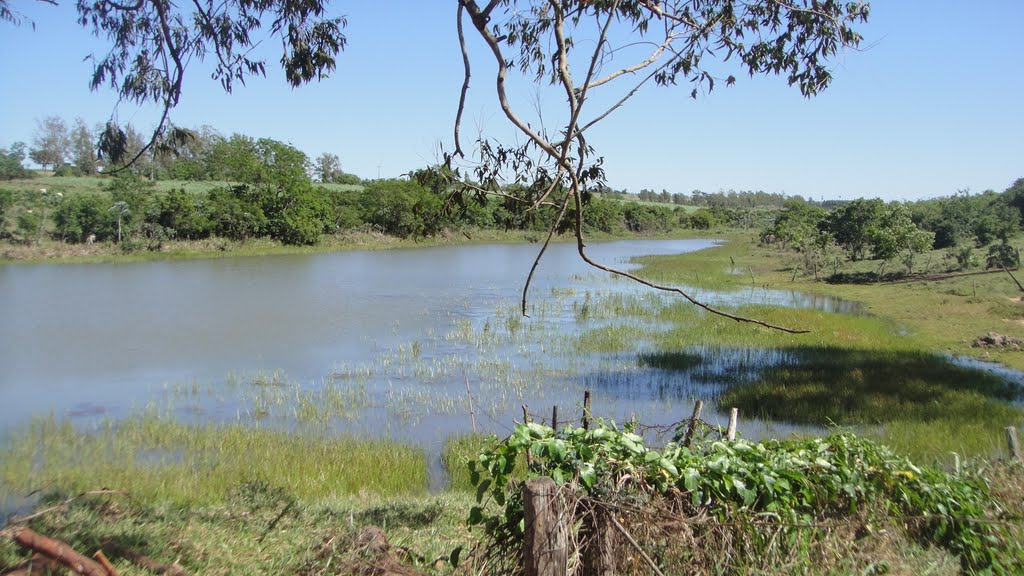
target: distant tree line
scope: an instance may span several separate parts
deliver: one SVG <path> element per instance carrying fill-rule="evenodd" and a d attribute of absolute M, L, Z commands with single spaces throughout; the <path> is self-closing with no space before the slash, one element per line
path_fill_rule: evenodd
<path fill-rule="evenodd" d="M 919 254 L 935 249 L 945 249 L 944 262 L 947 270 L 964 270 L 981 265 L 976 249 L 989 247 L 985 257 L 986 266 L 1019 266 L 1019 257 L 1008 241 L 1019 233 L 1024 222 L 1024 177 L 1001 193 L 989 191 L 977 195 L 961 192 L 955 195 L 909 203 L 892 202 L 886 203 L 879 199 L 860 199 L 840 204 L 829 210 L 804 202 L 790 199 L 761 233 L 761 241 L 802 255 L 804 268 L 815 275 L 827 268 L 839 275 L 843 262 L 870 258 L 883 262 L 879 274 L 890 261 L 897 260 L 905 267 L 906 273 L 912 273 Z"/>
<path fill-rule="evenodd" d="M 449 188 L 433 169 L 414 170 L 404 179 L 362 181 L 341 171 L 339 158 L 326 153 L 312 163 L 302 151 L 282 142 L 239 135 L 223 137 L 206 128 L 169 159 L 155 154 L 135 166 L 104 177 L 102 192 L 61 193 L 28 187 L 4 190 L 0 198 L 0 232 L 15 242 L 36 242 L 45 237 L 69 243 L 119 241 L 125 250 L 157 249 L 168 239 L 196 240 L 214 237 L 242 240 L 267 237 L 288 244 L 315 244 L 324 235 L 357 229 L 401 237 L 426 236 L 472 228 L 545 232 L 554 221 L 558 212 L 550 205 L 531 210 L 507 196 L 491 196 L 453 203 Z M 656 234 L 683 228 L 706 229 L 730 219 L 728 210 L 694 212 L 594 196 L 589 202 L 585 232 Z M 154 180 L 170 176 L 176 181 L 208 181 L 203 192 L 189 192 L 182 188 L 157 193 Z M 5 220 L 13 205 L 18 207 L 9 232 Z M 329 186 L 341 182 L 350 186 Z"/>
<path fill-rule="evenodd" d="M 599 191 L 605 195 L 618 197 L 621 199 L 681 206 L 692 206 L 714 208 L 750 209 L 763 208 L 782 208 L 788 200 L 796 200 L 802 202 L 811 202 L 798 195 L 790 196 L 780 193 L 769 193 L 762 191 L 740 191 L 732 190 L 709 193 L 694 188 L 689 194 L 676 192 L 672 193 L 664 189 L 660 192 L 649 189 L 641 189 L 639 193 L 633 194 L 625 190 L 617 190 L 610 188 L 605 188 Z"/>

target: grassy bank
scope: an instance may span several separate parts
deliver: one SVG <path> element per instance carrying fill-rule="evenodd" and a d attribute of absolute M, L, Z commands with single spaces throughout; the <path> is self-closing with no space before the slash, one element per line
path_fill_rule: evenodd
<path fill-rule="evenodd" d="M 50 486 L 42 500 L 37 515 L 23 523 L 40 533 L 66 541 L 74 549 L 88 553 L 102 548 L 123 576 L 152 574 L 132 561 L 132 555 L 144 555 L 159 563 L 180 565 L 187 574 L 411 574 L 410 567 L 422 574 L 506 574 L 487 571 L 494 558 L 476 545 L 487 541 L 481 528 L 467 528 L 467 519 L 477 499 L 465 474 L 465 460 L 485 446 L 495 447 L 493 438 L 469 436 L 452 440 L 445 451 L 445 461 L 461 480 L 444 493 L 428 495 L 417 489 L 392 488 L 381 491 L 337 487 L 326 477 L 303 493 L 285 477 L 271 475 L 258 481 L 244 474 L 212 491 L 220 495 L 205 501 L 200 498 L 177 501 L 142 492 L 135 485 L 83 494 Z M 943 542 L 941 530 L 932 534 L 938 520 L 918 519 L 912 524 L 878 503 L 855 510 L 815 514 L 816 521 L 790 526 L 770 514 L 761 518 L 740 507 L 717 521 L 715 516 L 674 515 L 669 525 L 659 526 L 634 505 L 626 510 L 631 531 L 669 574 L 674 566 L 687 567 L 684 573 L 781 575 L 906 574 L 954 575 L 962 573 L 963 558 L 927 541 Z M 1011 518 L 1020 516 L 1020 468 L 998 464 L 981 468 L 966 467 L 954 482 L 968 486 L 977 473 L 987 479 L 993 507 Z M 17 565 L 29 556 L 6 539 L 0 539 L 0 567 Z M 368 525 L 382 528 L 392 546 L 384 561 L 365 536 Z M 249 447 L 250 461 L 273 457 L 280 445 L 260 442 Z M 380 454 L 380 447 L 342 442 L 347 448 Z M 629 574 L 649 574 L 649 567 L 637 558 Z M 517 544 L 511 542 L 509 556 L 499 566 L 514 566 Z M 908 470 L 895 484 L 913 484 L 917 475 Z M 296 462 L 306 474 L 318 468 L 313 462 Z M 361 473 L 374 475 L 373 465 L 362 462 Z M 175 472 L 155 472 L 175 484 Z M 667 530 L 653 541 L 644 526 L 650 531 Z M 632 555 L 634 549 L 620 541 L 622 553 Z M 981 546 L 993 546 L 998 558 L 1000 544 L 983 542 Z M 195 487 L 205 491 L 209 484 L 201 480 Z M 812 465 L 807 473 L 826 474 Z M 373 571 L 389 565 L 395 572 Z M 934 471 L 912 470 L 935 477 Z M 774 495 L 786 498 L 781 488 Z M 831 503 L 840 511 L 842 502 Z"/>
<path fill-rule="evenodd" d="M 324 236 L 318 244 L 306 246 L 286 245 L 268 238 L 241 240 L 210 238 L 202 240 L 165 240 L 157 251 L 141 249 L 127 252 L 115 243 L 75 244 L 46 239 L 32 244 L 14 244 L 0 242 L 0 265 L 7 263 L 31 264 L 48 262 L 71 263 L 125 263 L 170 260 L 206 259 L 279 255 L 327 253 L 354 250 L 406 249 L 474 244 L 517 243 L 541 243 L 545 236 L 536 232 L 470 228 L 462 231 L 447 231 L 436 236 L 421 238 L 401 238 L 364 230 L 352 230 Z M 681 230 L 669 235 L 595 234 L 588 237 L 588 241 L 605 241 L 627 239 L 654 239 L 700 237 L 696 232 Z M 554 238 L 555 242 L 575 242 L 574 238 L 564 236 Z"/>
<path fill-rule="evenodd" d="M 779 359 L 755 370 L 735 370 L 733 379 L 715 399 L 721 408 L 739 407 L 746 415 L 788 422 L 850 426 L 883 440 L 902 452 L 927 461 L 948 459 L 948 453 L 994 456 L 1002 450 L 1002 427 L 1024 423 L 1024 410 L 1010 401 L 1018 399 L 1021 390 L 998 377 L 954 364 L 945 354 L 993 360 L 1018 369 L 1024 368 L 1024 352 L 972 348 L 974 338 L 991 331 L 1022 336 L 1019 317 L 1024 310 L 1016 285 L 1005 273 L 912 283 L 847 285 L 828 284 L 794 274 L 785 254 L 756 245 L 750 237 L 731 237 L 720 247 L 692 254 L 643 258 L 642 276 L 660 281 L 735 291 L 770 289 L 796 291 L 863 302 L 868 315 L 858 316 L 798 308 L 745 306 L 731 311 L 780 325 L 807 330 L 808 334 L 792 335 L 701 313 L 684 304 L 664 306 L 657 317 L 672 328 L 652 335 L 657 352 L 640 360 L 653 367 L 685 372 L 700 366 L 717 347 L 725 351 L 738 348 L 775 350 Z M 631 333 L 621 344 L 637 338 Z"/>
<path fill-rule="evenodd" d="M 1024 336 L 1024 304 L 1021 291 L 1007 274 L 999 273 L 953 277 L 948 279 L 882 284 L 830 284 L 797 272 L 797 255 L 760 246 L 752 235 L 735 235 L 726 238 L 722 246 L 692 254 L 641 258 L 644 275 L 649 278 L 719 289 L 743 290 L 752 286 L 795 291 L 862 302 L 870 315 L 889 321 L 888 331 L 898 332 L 917 347 L 996 361 L 1014 368 L 1024 369 L 1024 352 L 980 349 L 970 346 L 977 337 L 991 331 L 1014 336 Z M 941 250 L 919 257 L 930 272 L 936 272 L 943 257 Z M 878 269 L 876 260 L 847 264 L 850 274 Z M 828 336 L 828 331 L 818 330 L 815 334 Z"/>

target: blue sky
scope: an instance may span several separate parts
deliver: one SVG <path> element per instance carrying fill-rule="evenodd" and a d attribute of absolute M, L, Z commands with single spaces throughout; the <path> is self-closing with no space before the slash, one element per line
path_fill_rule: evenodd
<path fill-rule="evenodd" d="M 1018 31 L 1024 19 L 1024 1 L 1012 0 L 972 2 L 901 0 L 873 2 L 871 21 L 863 27 L 866 50 L 844 54 L 835 63 L 833 86 L 813 100 L 804 99 L 781 78 L 740 78 L 736 85 L 690 100 L 688 87 L 649 88 L 593 131 L 589 140 L 603 157 L 610 186 L 636 192 L 643 188 L 676 192 L 757 189 L 819 199 L 869 197 L 908 200 L 952 194 L 962 189 L 1001 191 L 1024 174 L 1024 53 Z M 211 125 L 225 135 L 235 132 L 289 142 L 314 157 L 324 151 L 338 154 L 345 170 L 367 178 L 393 176 L 438 161 L 440 143 L 449 149 L 461 74 L 452 2 L 401 0 L 385 3 L 349 0 L 335 3 L 332 12 L 348 16 L 348 44 L 331 79 L 291 90 L 276 69 L 277 54 L 267 51 L 268 74 L 226 96 L 201 63 L 190 70 L 181 103 L 171 118 L 181 126 Z M 90 64 L 82 58 L 104 46 L 76 24 L 73 2 L 64 0 L 60 6 L 17 0 L 14 5 L 37 23 L 35 28 L 0 23 L 0 146 L 31 140 L 37 118 L 58 114 L 69 121 L 78 116 L 93 124 L 107 119 L 115 109 L 116 97 L 111 91 L 89 92 Z M 480 42 L 472 42 L 474 73 L 463 138 L 470 139 L 479 131 L 508 139 L 512 134 L 494 102 L 493 66 Z M 557 108 L 559 94 L 521 82 L 512 85 L 514 103 L 529 112 L 536 98 L 544 111 Z M 155 123 L 156 110 L 121 104 L 116 117 L 144 129 Z"/>

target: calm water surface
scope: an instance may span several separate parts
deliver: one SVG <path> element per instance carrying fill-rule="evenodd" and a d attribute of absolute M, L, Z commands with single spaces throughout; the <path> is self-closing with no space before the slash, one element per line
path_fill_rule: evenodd
<path fill-rule="evenodd" d="M 184 387 L 214 389 L 225 382 L 252 379 L 254 374 L 275 372 L 308 389 L 332 385 L 358 389 L 365 399 L 354 418 L 339 419 L 335 428 L 411 440 L 435 450 L 450 432 L 468 430 L 466 387 L 474 391 L 480 427 L 501 433 L 528 403 L 539 414 L 549 414 L 554 403 L 572 413 L 584 388 L 595 389 L 594 413 L 623 418 L 636 412 L 646 421 L 673 423 L 687 416 L 693 399 L 710 397 L 707 376 L 691 381 L 677 374 L 639 367 L 634 355 L 578 355 L 569 342 L 579 331 L 602 322 L 581 320 L 587 299 L 619 294 L 631 298 L 663 298 L 626 281 L 617 281 L 582 264 L 572 244 L 553 245 L 545 256 L 531 292 L 532 318 L 523 319 L 516 313 L 521 287 L 538 248 L 537 244 L 472 246 L 123 264 L 82 264 L 0 265 L 0 301 L 4 305 L 0 334 L 0 432 L 37 415 L 50 413 L 83 421 L 125 415 Z M 729 294 L 700 293 L 719 306 L 763 303 L 859 313 L 857 305 L 754 287 Z M 606 263 L 625 267 L 633 256 L 689 252 L 714 245 L 706 240 L 609 242 L 591 245 L 591 254 Z M 182 419 L 231 419 L 253 411 L 251 403 L 226 400 L 216 391 L 180 410 Z M 746 422 L 748 436 L 781 431 L 771 423 Z"/>

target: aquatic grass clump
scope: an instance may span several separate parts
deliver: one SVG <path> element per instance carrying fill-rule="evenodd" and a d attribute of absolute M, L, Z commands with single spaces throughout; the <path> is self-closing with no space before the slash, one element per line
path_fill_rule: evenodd
<path fill-rule="evenodd" d="M 720 386 L 712 396 L 720 411 L 735 407 L 748 418 L 809 425 L 858 427 L 907 454 L 924 459 L 948 459 L 949 451 L 964 455 L 992 455 L 999 449 L 1003 427 L 1019 424 L 1024 418 L 1024 408 L 1013 402 L 1022 394 L 1018 386 L 996 375 L 954 364 L 948 357 L 919 350 L 893 350 L 839 347 L 834 345 L 795 345 L 777 349 L 755 349 L 763 353 L 759 366 L 756 354 L 750 356 L 754 363 L 733 356 L 731 349 L 710 346 L 643 354 L 639 364 L 685 375 L 686 381 L 703 381 Z"/>
<path fill-rule="evenodd" d="M 969 421 L 1018 421 L 1024 414 L 1021 409 L 1008 402 L 1018 397 L 1019 390 L 999 377 L 955 365 L 942 356 L 920 351 L 854 350 L 829 346 L 787 348 L 796 361 L 765 367 L 755 381 L 731 385 L 718 400 L 722 405 L 735 406 L 750 413 L 790 422 L 852 424 L 868 424 L 901 421 L 928 421 L 946 419 Z"/>
<path fill-rule="evenodd" d="M 0 478 L 3 490 L 24 493 L 39 489 L 54 489 L 71 493 L 97 489 L 101 487 L 126 489 L 134 498 L 149 502 L 166 501 L 192 505 L 222 502 L 232 487 L 246 480 L 260 481 L 283 487 L 300 498 L 317 498 L 363 491 L 379 494 L 421 493 L 428 487 L 427 460 L 424 451 L 388 440 L 329 435 L 324 433 L 275 430 L 239 424 L 190 426 L 152 411 L 117 421 L 106 421 L 93 430 L 81 430 L 66 420 L 38 417 L 12 436 L 11 442 L 0 450 L 0 459 L 5 463 Z"/>
<path fill-rule="evenodd" d="M 447 438 L 442 449 L 441 460 L 449 479 L 449 483 L 447 487 L 449 491 L 471 491 L 476 488 L 470 481 L 469 462 L 476 459 L 483 449 L 492 447 L 498 444 L 500 440 L 494 434 L 470 433 L 468 434 L 452 435 Z"/>

